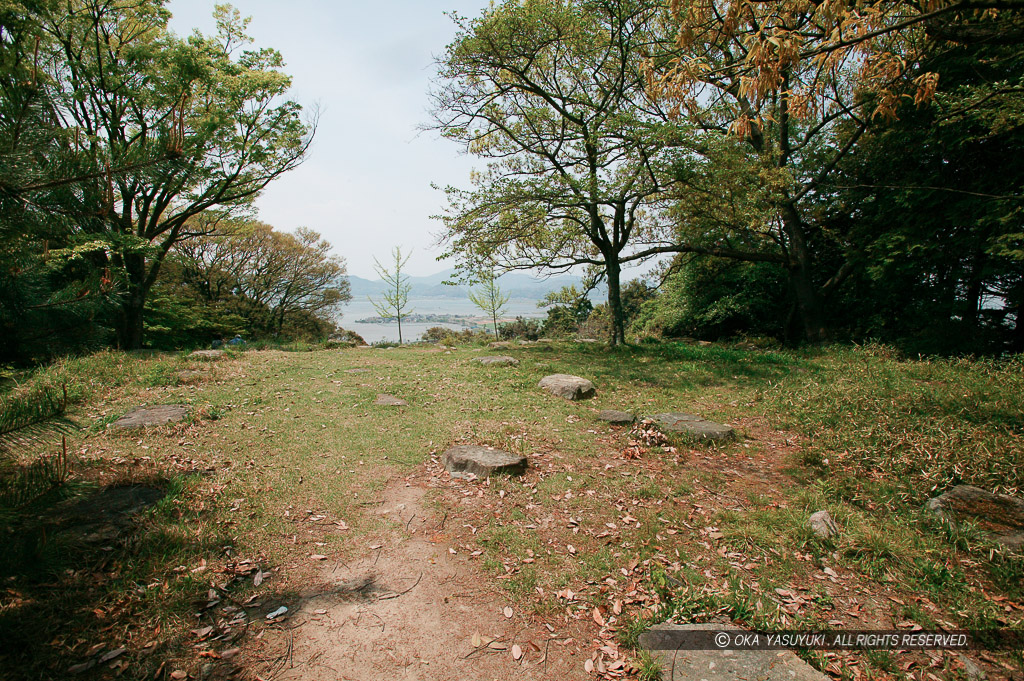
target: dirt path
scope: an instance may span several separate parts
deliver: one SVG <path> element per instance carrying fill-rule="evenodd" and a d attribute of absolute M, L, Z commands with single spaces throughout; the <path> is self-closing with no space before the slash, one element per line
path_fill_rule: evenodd
<path fill-rule="evenodd" d="M 563 632 L 551 632 L 517 611 L 506 617 L 506 603 L 490 579 L 461 555 L 451 555 L 443 539 L 444 519 L 435 517 L 423 506 L 424 488 L 403 481 L 388 488 L 376 512 L 393 522 L 389 535 L 356 562 L 329 567 L 324 579 L 335 587 L 305 600 L 296 613 L 292 627 L 274 647 L 286 646 L 286 661 L 273 677 L 275 681 L 401 680 L 510 679 L 574 679 L 586 677 L 576 641 Z M 513 645 L 523 652 L 520 659 L 514 659 Z"/>

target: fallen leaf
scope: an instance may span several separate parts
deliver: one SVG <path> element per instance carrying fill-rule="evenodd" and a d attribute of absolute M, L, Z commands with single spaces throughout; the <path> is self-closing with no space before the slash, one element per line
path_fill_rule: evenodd
<path fill-rule="evenodd" d="M 471 639 L 471 643 L 474 648 L 478 648 L 482 645 L 482 641 L 481 637 L 479 633 L 474 633 Z"/>
<path fill-rule="evenodd" d="M 126 648 L 122 647 L 114 650 L 110 651 L 105 654 L 99 659 L 99 663 L 103 664 L 116 658 L 126 652 Z"/>
<path fill-rule="evenodd" d="M 322 561 L 327 559 L 327 555 L 317 554 L 312 554 L 310 559 L 315 560 Z"/>
<path fill-rule="evenodd" d="M 605 627 L 605 621 L 598 608 L 594 608 L 592 615 L 595 622 L 601 627 Z"/>
<path fill-rule="evenodd" d="M 584 664 L 584 668 L 587 673 L 594 673 L 594 664 L 592 659 L 587 659 Z"/>
<path fill-rule="evenodd" d="M 511 618 L 513 615 L 513 611 L 511 607 L 506 606 L 503 610 L 503 613 L 506 618 Z"/>
<path fill-rule="evenodd" d="M 512 655 L 514 660 L 518 660 L 522 658 L 523 654 L 522 650 L 518 644 L 514 644 L 512 648 Z"/>

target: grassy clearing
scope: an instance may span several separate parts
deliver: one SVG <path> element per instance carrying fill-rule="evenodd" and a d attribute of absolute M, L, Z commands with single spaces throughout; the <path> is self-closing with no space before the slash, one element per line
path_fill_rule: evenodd
<path fill-rule="evenodd" d="M 50 678 L 122 646 L 127 652 L 84 673 L 100 677 L 121 670 L 122 678 L 148 678 L 177 669 L 196 672 L 206 660 L 196 655 L 252 641 L 259 626 L 231 627 L 224 603 L 259 604 L 255 614 L 323 586 L 323 554 L 333 561 L 363 553 L 384 529 L 370 509 L 389 480 L 421 470 L 438 476 L 431 503 L 449 517 L 444 541 L 472 558 L 525 609 L 551 621 L 592 618 L 595 609 L 623 647 L 631 647 L 644 626 L 669 616 L 698 621 L 725 615 L 748 625 L 871 628 L 1021 626 L 1022 560 L 993 545 L 979 528 L 928 521 L 918 513 L 924 499 L 960 480 L 1013 493 L 1022 487 L 1021 362 L 900 361 L 879 348 L 795 352 L 668 344 L 609 349 L 584 343 L 513 348 L 519 368 L 483 367 L 471 361 L 488 351 L 466 345 L 449 354 L 430 348 L 239 353 L 210 366 L 176 355 L 140 356 L 105 353 L 56 365 L 20 381 L 5 399 L 46 386 L 69 386 L 70 416 L 81 428 L 68 439 L 76 464 L 73 480 L 59 494 L 3 516 L 4 532 L 28 539 L 5 556 L 0 629 L 20 632 L 4 663 L 29 678 Z M 54 531 L 66 506 L 113 485 L 149 486 L 167 495 L 106 544 L 71 547 L 77 535 Z M 624 457 L 631 433 L 596 420 L 598 408 L 651 413 L 682 410 L 733 424 L 742 436 L 735 444 L 713 447 L 679 441 L 641 447 L 640 459 Z M 488 444 L 531 456 L 531 470 L 522 480 L 448 481 L 435 463 L 440 451 L 459 441 Z M 929 671 L 943 677 L 958 673 L 956 656 L 827 654 L 811 660 L 837 676 L 900 677 Z M 188 422 L 140 433 L 109 433 L 105 425 L 136 405 L 180 402 L 191 407 Z M 550 372 L 583 375 L 598 384 L 598 397 L 584 403 L 569 403 L 537 390 L 537 381 Z M 844 530 L 835 541 L 821 542 L 804 526 L 809 513 L 827 508 Z M 998 653 L 983 663 L 991 674 L 1021 663 L 1019 655 Z M 232 629 L 218 640 L 193 634 L 198 620 Z M 408 399 L 408 408 L 374 406 L 379 392 Z M 220 603 L 197 611 L 213 590 Z"/>

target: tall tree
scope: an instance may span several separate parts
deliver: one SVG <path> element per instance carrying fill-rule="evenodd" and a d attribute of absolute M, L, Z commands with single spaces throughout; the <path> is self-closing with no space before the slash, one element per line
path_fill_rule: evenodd
<path fill-rule="evenodd" d="M 468 292 L 471 302 L 491 317 L 495 338 L 498 338 L 497 318 L 501 313 L 510 299 L 509 295 L 502 292 L 497 282 L 497 278 L 492 270 L 486 269 L 479 274 L 480 286 L 478 290 Z"/>
<path fill-rule="evenodd" d="M 398 324 L 399 344 L 403 342 L 401 325 L 403 318 L 409 315 L 412 311 L 408 306 L 411 285 L 408 281 L 408 277 L 402 273 L 412 253 L 403 256 L 400 247 L 396 246 L 392 251 L 393 261 L 392 269 L 388 269 L 375 258 L 375 270 L 387 286 L 382 294 L 384 302 L 370 301 L 381 317 L 396 319 Z"/>
<path fill-rule="evenodd" d="M 313 230 L 301 226 L 295 233 L 280 232 L 261 222 L 237 221 L 219 226 L 213 234 L 179 243 L 173 252 L 181 267 L 183 283 L 190 287 L 198 298 L 210 304 L 233 300 L 237 312 L 247 319 L 251 329 L 263 334 L 280 335 L 287 321 L 303 314 L 329 321 L 333 318 L 340 305 L 351 299 L 344 260 L 331 254 L 331 245 Z"/>
<path fill-rule="evenodd" d="M 164 258 L 177 242 L 203 233 L 193 229 L 198 215 L 214 207 L 227 212 L 244 211 L 270 182 L 303 161 L 313 130 L 300 119 L 300 106 L 283 98 L 289 86 L 280 54 L 270 49 L 242 49 L 250 42 L 244 31 L 248 22 L 226 4 L 216 6 L 217 35 L 209 38 L 196 33 L 184 40 L 168 31 L 165 0 L 78 0 L 40 13 L 40 68 L 45 70 L 62 128 L 70 132 L 74 149 L 92 160 L 99 171 L 83 193 L 98 219 L 81 227 L 106 243 L 106 263 L 121 275 L 124 294 L 117 326 L 118 343 L 124 348 L 138 348 L 143 343 L 143 314 L 147 296 L 157 277 Z M 170 155 L 172 162 L 153 163 Z"/>
<path fill-rule="evenodd" d="M 660 213 L 666 190 L 674 181 L 669 171 L 681 137 L 678 126 L 666 125 L 667 115 L 645 95 L 644 58 L 655 46 L 654 26 L 661 4 L 652 0 L 510 0 L 496 4 L 472 21 L 458 19 L 459 33 L 441 60 L 440 81 L 434 95 L 436 128 L 471 153 L 488 160 L 487 169 L 472 176 L 473 189 L 446 188 L 449 205 L 442 217 L 447 255 L 457 256 L 470 273 L 482 262 L 494 261 L 506 269 L 546 268 L 556 270 L 584 264 L 600 267 L 608 283 L 608 304 L 613 318 L 611 344 L 625 342 L 619 278 L 623 264 L 648 258 L 666 246 Z"/>
<path fill-rule="evenodd" d="M 910 96 L 918 105 L 931 101 L 938 85 L 938 74 L 920 67 L 929 32 L 950 35 L 992 28 L 984 23 L 1008 4 L 995 0 L 939 0 L 925 4 L 903 0 L 863 3 L 852 0 L 824 3 L 789 0 L 749 3 L 738 0 L 673 0 L 670 4 L 676 44 L 650 61 L 651 93 L 675 107 L 675 114 L 709 134 L 706 158 L 711 172 L 688 172 L 680 205 L 681 251 L 783 264 L 787 268 L 795 306 L 792 316 L 805 340 L 820 341 L 826 337 L 826 302 L 853 272 L 858 254 L 867 246 L 824 221 L 822 207 L 829 202 L 827 181 L 873 123 L 894 118 L 901 98 Z M 726 172 L 735 182 L 716 182 Z M 739 196 L 742 210 L 736 210 L 735 196 Z"/>

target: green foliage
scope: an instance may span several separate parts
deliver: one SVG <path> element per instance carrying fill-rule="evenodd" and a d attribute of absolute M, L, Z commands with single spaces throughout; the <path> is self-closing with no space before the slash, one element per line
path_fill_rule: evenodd
<path fill-rule="evenodd" d="M 726 338 L 739 334 L 768 335 L 781 337 L 785 329 L 786 316 L 791 303 L 787 291 L 787 273 L 775 263 L 756 263 L 718 259 L 703 256 L 677 258 L 678 270 L 668 277 L 658 296 L 643 303 L 632 326 L 633 332 L 641 336 L 648 335 L 674 337 L 687 336 L 710 339 Z"/>
<path fill-rule="evenodd" d="M 330 254 L 331 245 L 312 230 L 300 228 L 294 233 L 279 232 L 262 223 L 239 221 L 220 225 L 216 232 L 178 244 L 166 259 L 146 310 L 146 327 L 151 346 L 163 348 L 179 348 L 208 345 L 211 341 L 241 335 L 251 339 L 302 340 L 321 341 L 335 330 L 334 319 L 340 304 L 351 298 L 343 259 Z"/>
<path fill-rule="evenodd" d="M 170 15 L 161 0 L 121 1 L 84 0 L 67 6 L 43 2 L 6 3 L 0 10 L 4 19 L 3 61 L 12 70 L 0 78 L 0 154 L 4 155 L 0 180 L 0 236 L 19 235 L 0 250 L 0 269 L 13 279 L 0 296 L 0 330 L 26 311 L 44 320 L 35 334 L 21 334 L 1 350 L 18 355 L 57 336 L 76 339 L 72 346 L 93 340 L 104 342 L 103 326 L 114 328 L 120 345 L 137 349 L 143 342 L 143 310 L 170 247 L 210 228 L 199 216 L 214 207 L 228 213 L 245 210 L 270 181 L 300 163 L 310 143 L 311 127 L 301 121 L 299 105 L 283 99 L 290 85 L 280 55 L 270 49 L 246 50 L 245 21 L 226 6 L 217 10 L 217 36 L 177 37 L 166 27 Z M 97 333 L 88 332 L 95 318 Z M 53 264 L 44 258 L 54 250 Z"/>
<path fill-rule="evenodd" d="M 1024 260 L 1010 245 L 1019 239 L 1024 174 L 1018 160 L 1024 152 L 1024 96 L 1006 85 L 1019 80 L 1024 69 L 1024 50 L 1002 44 L 955 44 L 934 52 L 922 67 L 939 75 L 940 88 L 935 102 L 925 108 L 907 103 L 899 109 L 899 120 L 876 126 L 840 168 L 833 200 L 823 206 L 837 231 L 863 245 L 855 257 L 859 270 L 839 304 L 839 326 L 853 336 L 895 343 L 911 354 L 999 353 L 1007 349 L 1024 351 Z M 915 152 L 894 156 L 892 149 L 911 149 Z"/>
<path fill-rule="evenodd" d="M 646 93 L 646 50 L 656 42 L 655 29 L 662 4 L 645 0 L 575 0 L 559 3 L 507 1 L 490 6 L 476 21 L 459 21 L 459 34 L 443 56 L 435 96 L 435 119 L 442 134 L 489 161 L 485 171 L 473 173 L 471 190 L 447 186 L 448 208 L 440 218 L 445 228 L 442 238 L 464 269 L 475 270 L 479 262 L 493 262 L 506 269 L 559 268 L 585 263 L 602 271 L 609 282 L 610 343 L 625 341 L 619 294 L 619 275 L 622 264 L 654 255 L 666 232 L 666 221 L 659 220 L 674 159 L 682 155 L 684 133 Z"/>
<path fill-rule="evenodd" d="M 506 322 L 500 325 L 498 337 L 502 340 L 509 340 L 520 339 L 534 341 L 542 337 L 543 325 L 538 319 L 528 319 L 518 315 L 515 320 L 511 322 Z"/>

